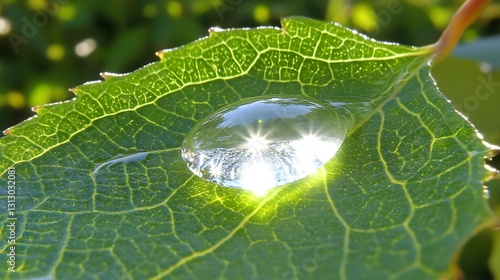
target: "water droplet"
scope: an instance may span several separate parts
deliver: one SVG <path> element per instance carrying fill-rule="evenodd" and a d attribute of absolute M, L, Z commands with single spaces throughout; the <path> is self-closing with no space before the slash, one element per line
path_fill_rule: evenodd
<path fill-rule="evenodd" d="M 263 194 L 271 188 L 297 180 L 315 172 L 335 155 L 353 124 L 352 118 L 347 110 L 341 107 L 324 103 L 310 98 L 296 97 L 270 96 L 272 97 L 247 99 L 223 108 L 198 123 L 186 136 L 182 149 L 182 157 L 191 171 L 199 177 L 223 186 L 248 189 L 257 194 Z"/>
<path fill-rule="evenodd" d="M 131 162 L 140 161 L 144 160 L 149 153 L 150 152 L 140 152 L 138 153 L 126 156 L 121 156 L 117 158 L 110 160 L 100 164 L 96 167 L 92 173 L 94 178 L 96 177 L 98 173 L 102 168 L 107 166 L 108 168 L 112 166 L 117 163 L 122 163 L 126 164 Z"/>

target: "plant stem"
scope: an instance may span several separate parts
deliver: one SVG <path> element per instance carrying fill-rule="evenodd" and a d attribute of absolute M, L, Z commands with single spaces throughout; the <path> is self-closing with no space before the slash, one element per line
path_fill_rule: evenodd
<path fill-rule="evenodd" d="M 480 14 L 491 0 L 466 0 L 452 18 L 449 24 L 439 39 L 434 45 L 435 55 L 435 60 L 439 61 L 448 56 L 452 51 L 458 42 L 463 33 L 472 23 L 476 21 Z"/>

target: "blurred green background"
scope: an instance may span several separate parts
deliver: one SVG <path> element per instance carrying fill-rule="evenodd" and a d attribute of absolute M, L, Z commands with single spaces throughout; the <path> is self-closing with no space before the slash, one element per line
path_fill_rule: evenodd
<path fill-rule="evenodd" d="M 100 80 L 99 72 L 126 73 L 157 60 L 154 54 L 158 50 L 177 47 L 207 35 L 210 27 L 228 28 L 265 26 L 280 26 L 279 19 L 286 16 L 299 15 L 329 21 L 335 21 L 364 33 L 376 39 L 410 45 L 421 46 L 433 43 L 437 40 L 453 14 L 463 2 L 455 0 L 386 0 L 368 1 L 300 0 L 296 1 L 214 0 L 147 0 L 143 1 L 117 0 L 0 0 L 0 131 L 34 115 L 30 110 L 32 106 L 67 100 L 75 96 L 67 89 L 89 81 Z M 498 112 L 500 101 L 500 1 L 493 1 L 482 14 L 478 21 L 465 32 L 462 42 L 451 57 L 434 67 L 433 73 L 442 92 L 452 101 L 456 108 L 471 120 L 489 143 L 500 145 L 500 118 Z M 493 230 L 487 229 L 478 234 L 465 248 L 460 263 L 468 279 L 483 279 L 491 277 L 487 267 L 487 259 L 490 254 Z M 496 213 L 500 215 L 500 183 L 489 183 L 490 201 Z"/>

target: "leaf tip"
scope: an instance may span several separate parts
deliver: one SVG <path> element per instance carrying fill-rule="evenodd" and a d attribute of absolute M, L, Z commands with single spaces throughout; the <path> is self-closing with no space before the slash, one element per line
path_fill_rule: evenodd
<path fill-rule="evenodd" d="M 41 116 L 46 110 L 45 111 L 44 107 L 52 105 L 50 104 L 46 104 L 44 105 L 38 105 L 31 107 L 31 111 L 35 113 L 37 114 L 35 115 Z"/>
<path fill-rule="evenodd" d="M 33 115 L 27 119 L 4 130 L 3 133 L 5 135 L 15 135 L 17 130 L 21 125 L 21 124 L 26 123 L 38 117 L 38 115 Z"/>
<path fill-rule="evenodd" d="M 68 90 L 76 95 L 78 95 L 77 88 L 78 87 L 71 87 L 73 88 L 69 88 Z"/>
<path fill-rule="evenodd" d="M 155 55 L 159 57 L 161 59 L 163 59 L 163 55 L 165 52 L 165 50 L 163 50 L 155 52 Z"/>

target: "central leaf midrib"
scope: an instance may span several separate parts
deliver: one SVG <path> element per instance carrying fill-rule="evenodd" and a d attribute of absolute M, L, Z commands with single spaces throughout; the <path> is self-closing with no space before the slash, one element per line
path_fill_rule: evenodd
<path fill-rule="evenodd" d="M 222 245 L 227 241 L 239 230 L 244 227 L 251 218 L 268 202 L 274 198 L 279 193 L 284 190 L 283 188 L 279 188 L 274 190 L 271 194 L 267 195 L 255 208 L 251 213 L 244 217 L 239 224 L 228 233 L 228 235 L 219 240 L 219 241 L 210 247 L 201 251 L 194 252 L 190 255 L 181 258 L 177 262 L 170 266 L 168 268 L 151 279 L 157 280 L 162 278 L 168 275 L 175 270 L 185 264 L 197 258 L 201 257 L 214 251 Z"/>

